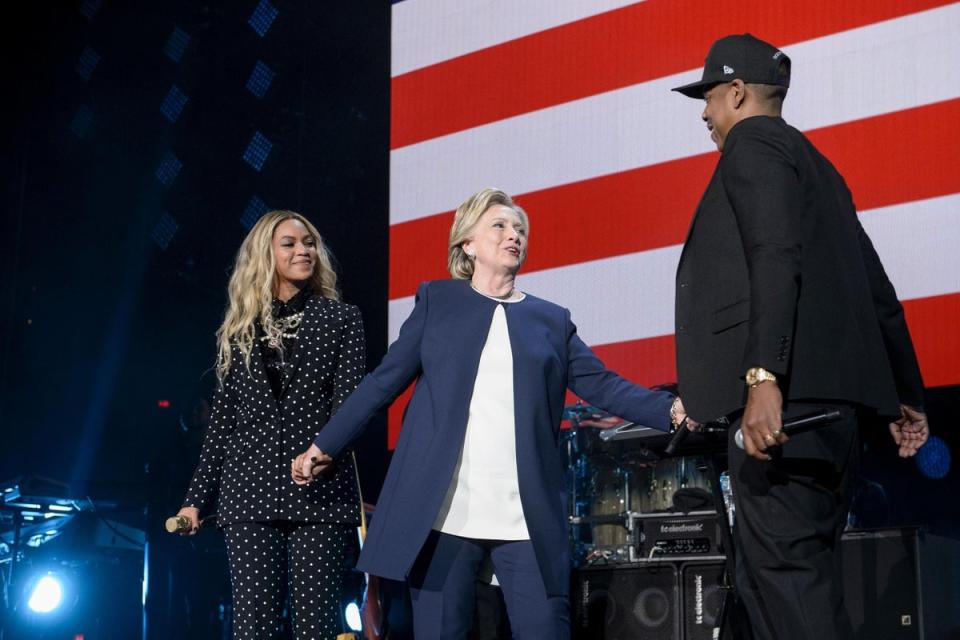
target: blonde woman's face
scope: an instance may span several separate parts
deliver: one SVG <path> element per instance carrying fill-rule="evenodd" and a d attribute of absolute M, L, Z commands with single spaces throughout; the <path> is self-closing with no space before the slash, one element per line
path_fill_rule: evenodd
<path fill-rule="evenodd" d="M 469 255 L 474 255 L 474 272 L 499 272 L 506 271 L 514 274 L 521 266 L 526 254 L 527 244 L 527 231 L 519 215 L 512 209 L 503 205 L 494 205 L 484 212 L 473 227 L 471 239 L 463 243 L 463 250 Z"/>
<path fill-rule="evenodd" d="M 307 280 L 312 276 L 317 263 L 317 246 L 316 239 L 301 221 L 295 218 L 282 221 L 275 229 L 272 241 L 272 245 L 276 266 L 276 273 L 281 281 L 300 282 Z"/>

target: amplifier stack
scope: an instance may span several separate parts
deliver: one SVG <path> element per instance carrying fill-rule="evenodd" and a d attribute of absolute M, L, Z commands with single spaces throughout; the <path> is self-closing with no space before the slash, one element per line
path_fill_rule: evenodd
<path fill-rule="evenodd" d="M 725 590 L 722 584 L 723 558 L 704 558 L 700 561 L 670 561 L 661 560 L 603 567 L 588 567 L 577 570 L 572 598 L 572 634 L 574 639 L 591 640 L 712 640 Z"/>
<path fill-rule="evenodd" d="M 575 428 L 581 418 L 595 415 L 595 408 L 576 406 L 566 408 L 573 427 L 567 434 L 569 513 L 570 531 L 575 567 L 571 589 L 572 634 L 574 639 L 605 640 L 712 640 L 726 591 L 723 534 L 727 516 L 715 510 L 721 499 L 722 484 L 713 477 L 715 470 L 704 450 L 670 457 L 659 454 L 671 437 L 657 430 L 627 425 L 602 431 Z"/>

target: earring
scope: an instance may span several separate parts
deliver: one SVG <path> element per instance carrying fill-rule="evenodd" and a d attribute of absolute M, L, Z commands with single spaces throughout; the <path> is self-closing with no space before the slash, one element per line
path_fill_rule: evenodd
<path fill-rule="evenodd" d="M 472 259 L 475 258 L 475 254 L 473 253 L 466 252 L 467 257 Z"/>

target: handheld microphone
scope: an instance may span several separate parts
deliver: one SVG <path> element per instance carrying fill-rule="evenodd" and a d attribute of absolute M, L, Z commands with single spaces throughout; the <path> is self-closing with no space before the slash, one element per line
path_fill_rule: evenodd
<path fill-rule="evenodd" d="M 674 455 L 675 451 L 684 441 L 690 432 L 686 425 L 687 420 L 685 419 L 677 427 L 670 440 L 664 450 L 664 453 L 669 456 Z"/>
<path fill-rule="evenodd" d="M 794 418 L 783 422 L 781 430 L 786 436 L 791 436 L 821 427 L 840 418 L 842 414 L 839 409 L 833 409 L 805 415 Z M 735 443 L 740 449 L 744 449 L 744 442 L 742 430 L 738 429 L 734 436 Z"/>
<path fill-rule="evenodd" d="M 165 524 L 165 528 L 168 533 L 182 533 L 190 531 L 192 527 L 190 519 L 185 516 L 173 516 L 166 519 Z"/>

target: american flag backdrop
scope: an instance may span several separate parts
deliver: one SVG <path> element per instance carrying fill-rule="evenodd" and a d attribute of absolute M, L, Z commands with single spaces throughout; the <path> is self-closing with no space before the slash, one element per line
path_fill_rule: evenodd
<path fill-rule="evenodd" d="M 520 289 L 570 308 L 581 336 L 611 368 L 644 385 L 675 380 L 673 317 L 675 271 L 686 229 L 718 157 L 700 118 L 702 104 L 668 90 L 699 78 L 709 44 L 725 34 L 749 32 L 783 49 L 793 60 L 792 86 L 784 108 L 785 120 L 803 130 L 848 180 L 862 218 L 906 309 L 927 387 L 960 383 L 960 4 L 933 0 L 730 0 L 710 4 L 697 0 L 406 0 L 393 4 L 390 193 L 389 337 L 392 342 L 413 306 L 413 295 L 420 281 L 446 278 L 446 241 L 455 206 L 482 187 L 497 186 L 514 196 L 531 216 L 530 254 L 518 281 Z M 405 399 L 391 409 L 390 446 L 394 444 Z"/>

